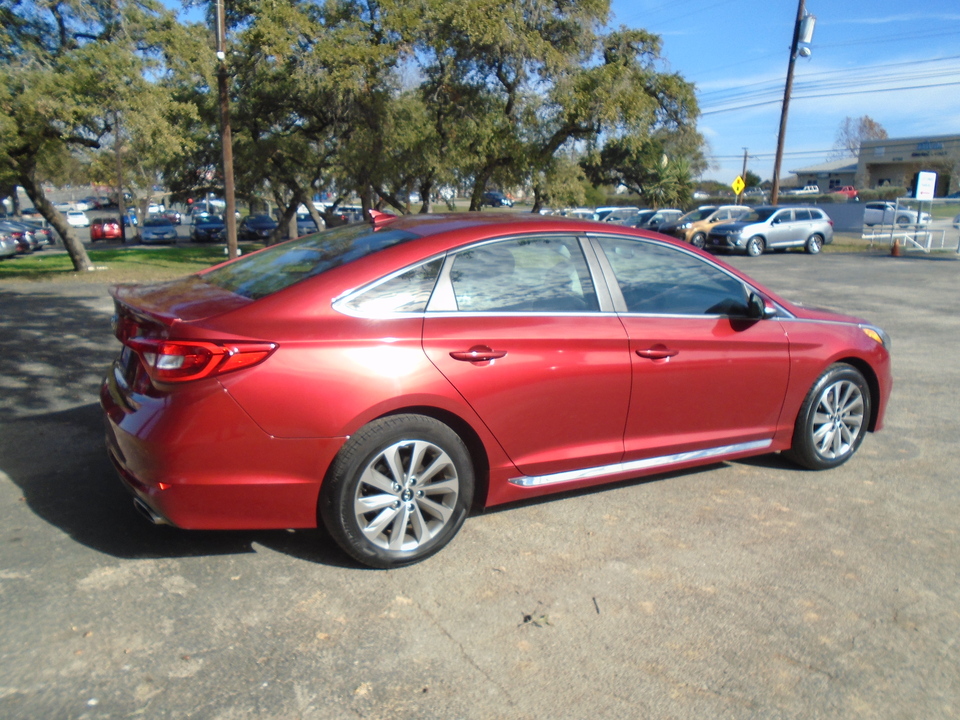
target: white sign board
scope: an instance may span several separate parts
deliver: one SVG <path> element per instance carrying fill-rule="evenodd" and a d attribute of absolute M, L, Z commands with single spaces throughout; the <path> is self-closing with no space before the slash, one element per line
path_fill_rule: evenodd
<path fill-rule="evenodd" d="M 923 171 L 918 173 L 916 192 L 916 199 L 923 200 L 932 200 L 934 197 L 937 179 L 937 173 Z"/>

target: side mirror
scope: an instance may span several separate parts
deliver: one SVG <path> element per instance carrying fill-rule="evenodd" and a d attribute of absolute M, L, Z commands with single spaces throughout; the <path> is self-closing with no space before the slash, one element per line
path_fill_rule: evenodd
<path fill-rule="evenodd" d="M 777 316 L 777 312 L 776 308 L 772 303 L 755 292 L 750 292 L 748 300 L 748 317 L 755 319 L 771 319 Z"/>

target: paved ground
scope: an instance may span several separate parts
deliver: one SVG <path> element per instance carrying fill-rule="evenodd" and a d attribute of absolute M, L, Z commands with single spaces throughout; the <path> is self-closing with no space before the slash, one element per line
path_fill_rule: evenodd
<path fill-rule="evenodd" d="M 896 388 L 885 431 L 867 439 L 856 460 L 830 473 L 803 473 L 772 455 L 506 509 L 470 518 L 453 544 L 427 563 L 392 572 L 358 569 L 333 550 L 321 531 L 193 533 L 149 526 L 139 519 L 105 458 L 95 397 L 99 377 L 116 349 L 107 328 L 110 307 L 101 288 L 0 283 L 0 718 L 436 718 L 678 718 L 956 718 L 960 713 L 960 536 L 960 460 L 955 450 L 960 431 L 960 261 L 944 258 L 785 254 L 733 261 L 789 297 L 861 314 L 885 326 L 893 337 Z"/>

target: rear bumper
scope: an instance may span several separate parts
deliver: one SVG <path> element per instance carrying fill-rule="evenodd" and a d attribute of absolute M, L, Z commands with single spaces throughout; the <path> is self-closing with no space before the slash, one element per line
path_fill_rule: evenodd
<path fill-rule="evenodd" d="M 107 451 L 123 483 L 151 510 L 171 525 L 189 529 L 262 529 L 311 528 L 317 526 L 317 502 L 322 479 L 345 438 L 274 438 L 260 429 L 217 382 L 201 382 L 157 399 L 123 392 L 111 368 L 101 387 L 100 402 L 104 411 Z"/>

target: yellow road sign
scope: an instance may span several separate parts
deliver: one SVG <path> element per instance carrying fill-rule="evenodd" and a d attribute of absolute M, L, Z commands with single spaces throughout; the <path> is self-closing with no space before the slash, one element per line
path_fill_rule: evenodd
<path fill-rule="evenodd" d="M 732 188 L 737 195 L 740 195 L 743 191 L 745 187 L 745 182 L 741 176 L 737 176 L 731 185 Z"/>

